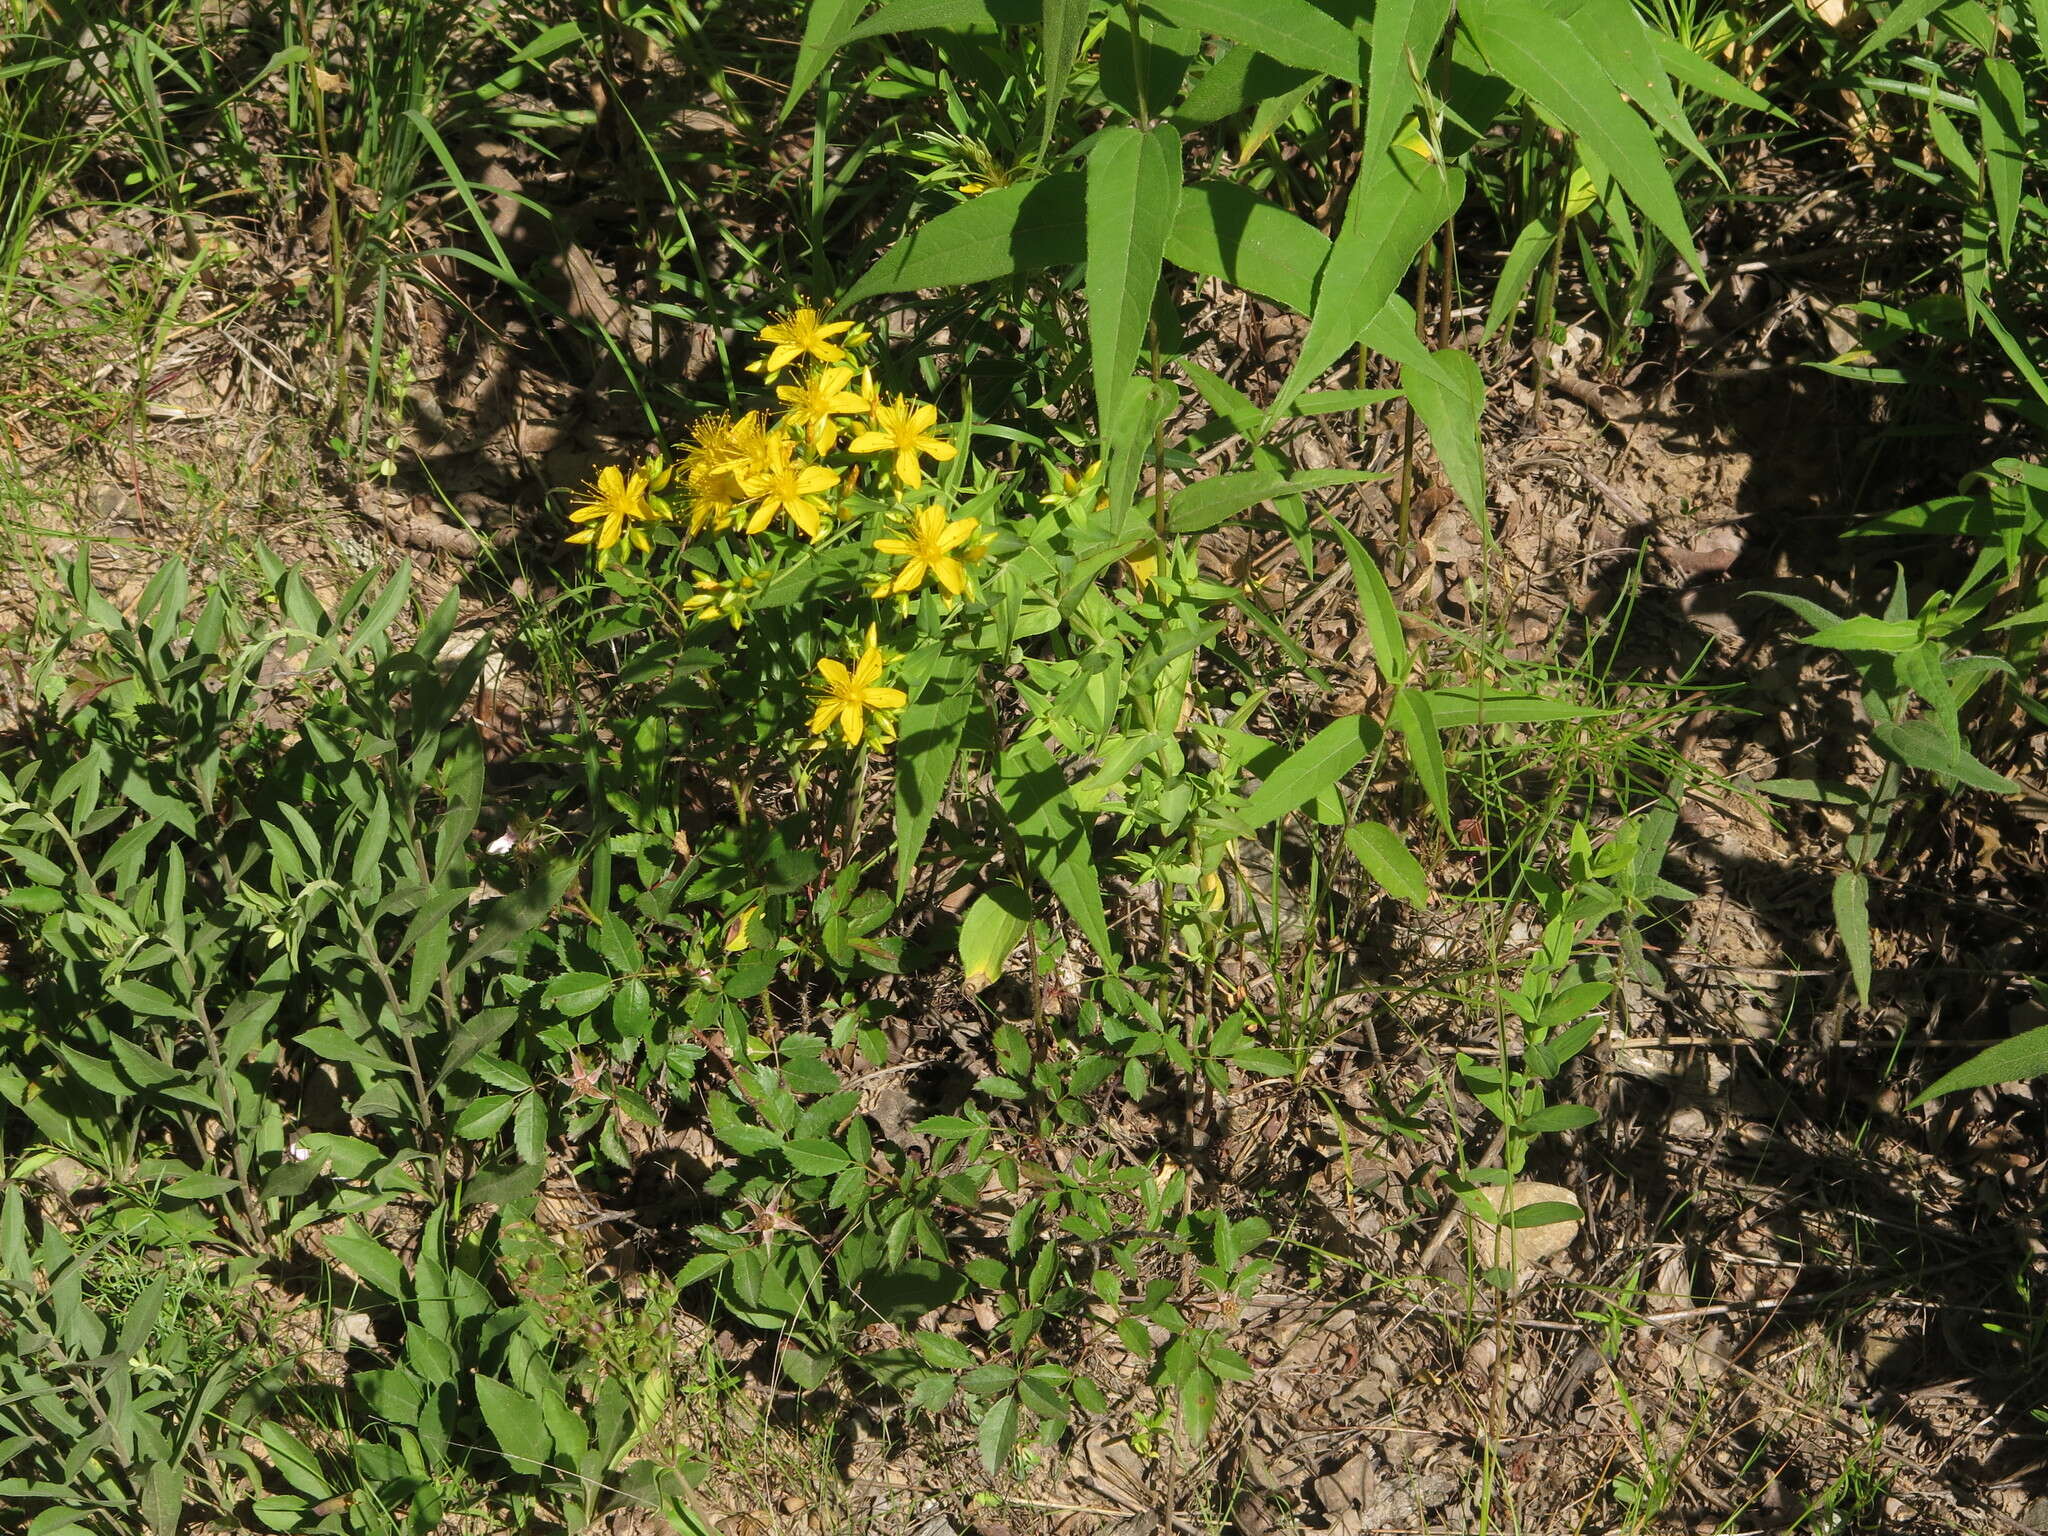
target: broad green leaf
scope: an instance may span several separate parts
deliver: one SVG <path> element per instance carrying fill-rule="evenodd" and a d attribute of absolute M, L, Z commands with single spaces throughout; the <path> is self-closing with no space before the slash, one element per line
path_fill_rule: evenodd
<path fill-rule="evenodd" d="M 1040 12 L 1036 0 L 890 0 L 849 31 L 846 41 L 899 32 L 988 26 L 1027 25 L 1040 21 Z"/>
<path fill-rule="evenodd" d="M 2019 216 L 2022 180 L 2027 164 L 2026 145 L 2029 134 L 2025 92 L 2017 69 L 2009 59 L 1990 57 L 1980 64 L 1975 80 L 1987 174 L 1993 201 L 2002 256 L 2010 262 L 2012 242 Z"/>
<path fill-rule="evenodd" d="M 1291 95 L 1320 76 L 1320 71 L 1290 67 L 1248 46 L 1234 45 L 1224 51 L 1185 94 L 1173 110 L 1171 121 L 1184 130 L 1201 127 Z"/>
<path fill-rule="evenodd" d="M 502 1094 L 487 1094 L 472 1100 L 454 1120 L 452 1129 L 456 1135 L 468 1139 L 480 1140 L 494 1136 L 512 1114 L 515 1104 L 514 1096 Z"/>
<path fill-rule="evenodd" d="M 1178 133 L 1162 124 L 1148 131 L 1131 126 L 1110 129 L 1097 136 L 1086 167 L 1086 298 L 1092 369 L 1098 406 L 1105 411 L 1136 366 L 1143 345 L 1166 242 L 1172 228 L 1181 188 L 1181 147 Z"/>
<path fill-rule="evenodd" d="M 1218 277 L 1246 291 L 1275 300 L 1305 315 L 1310 311 L 1316 276 L 1329 258 L 1329 240 L 1303 220 L 1235 184 L 1211 181 L 1193 183 L 1184 188 L 1179 214 L 1165 252 L 1167 261 L 1199 275 Z"/>
<path fill-rule="evenodd" d="M 1085 176 L 1071 171 L 1037 181 L 994 188 L 931 219 L 892 246 L 842 297 L 843 305 L 884 294 L 979 283 L 1024 272 L 1074 265 L 1086 257 Z"/>
<path fill-rule="evenodd" d="M 1861 1004 L 1869 1006 L 1873 953 L 1868 910 L 1869 883 L 1866 876 L 1856 871 L 1843 871 L 1833 880 L 1831 902 L 1834 918 Z"/>
<path fill-rule="evenodd" d="M 1872 741 L 1882 750 L 1904 764 L 1968 786 L 2000 794 L 2020 793 L 2021 785 L 1997 773 L 1970 754 L 1953 733 L 1932 719 L 1920 718 L 1897 723 L 1879 721 L 1871 726 Z"/>
<path fill-rule="evenodd" d="M 329 1256 L 347 1266 L 358 1278 L 394 1300 L 405 1301 L 408 1293 L 403 1265 L 397 1255 L 364 1230 L 359 1223 L 351 1219 L 342 1230 L 327 1234 L 322 1241 Z"/>
<path fill-rule="evenodd" d="M 1173 496 L 1168 517 L 1169 530 L 1178 533 L 1193 533 L 1213 528 L 1249 508 L 1274 499 L 1318 489 L 1385 478 L 1380 472 L 1348 470 L 1307 471 L 1293 476 L 1262 470 L 1248 470 L 1208 478 L 1183 488 Z"/>
<path fill-rule="evenodd" d="M 554 1453 L 554 1446 L 541 1405 L 534 1399 L 493 1377 L 477 1374 L 469 1379 L 477 1404 L 497 1446 L 515 1473 L 529 1475 L 539 1472 Z"/>
<path fill-rule="evenodd" d="M 1020 742 L 1002 755 L 996 780 L 997 797 L 1023 847 L 1025 860 L 1033 875 L 1052 891 L 1108 970 L 1117 969 L 1117 954 L 1109 932 L 1089 834 L 1093 821 L 1074 804 L 1063 774 L 1043 742 L 1033 739 Z"/>
<path fill-rule="evenodd" d="M 976 1358 L 968 1346 L 953 1337 L 930 1330 L 920 1330 L 915 1336 L 916 1346 L 927 1363 L 936 1369 L 947 1370 L 971 1370 L 977 1365 Z"/>
<path fill-rule="evenodd" d="M 1419 910 L 1427 906 L 1430 894 L 1423 869 L 1400 835 L 1384 823 L 1369 821 L 1350 826 L 1345 833 L 1346 845 L 1374 879 L 1391 894 Z"/>
<path fill-rule="evenodd" d="M 1445 171 L 1404 151 L 1388 151 L 1369 160 L 1370 170 L 1352 188 L 1341 229 L 1316 280 L 1311 321 L 1295 365 L 1267 412 L 1269 422 L 1285 417 L 1294 399 L 1357 345 L 1368 325 L 1383 312 L 1419 252 L 1462 202 L 1465 180 L 1463 171 Z"/>
<path fill-rule="evenodd" d="M 1376 722 L 1362 714 L 1342 717 L 1332 722 L 1283 760 L 1247 799 L 1240 814 L 1246 830 L 1254 832 L 1312 800 L 1341 781 L 1345 774 L 1379 747 L 1384 735 Z"/>
<path fill-rule="evenodd" d="M 1628 104 L 1574 31 L 1553 14 L 1524 0 L 1468 0 L 1459 13 L 1465 26 L 1493 68 L 1571 132 L 1578 135 L 1621 184 L 1630 197 L 1695 271 L 1703 271 L 1674 183 L 1656 139 L 1636 109 Z"/>
<path fill-rule="evenodd" d="M 1006 1394 L 992 1406 L 982 1420 L 978 1435 L 978 1448 L 984 1467 L 991 1476 L 999 1475 L 1007 1465 L 1019 1432 L 1020 1400 L 1013 1394 Z"/>
<path fill-rule="evenodd" d="M 1363 83 L 1359 66 L 1360 44 L 1355 34 L 1305 0 L 1143 0 L 1142 8 L 1174 26 L 1193 29 L 1251 47 L 1286 65 L 1332 75 L 1354 85 Z"/>
<path fill-rule="evenodd" d="M 1955 1091 L 2022 1081 L 2048 1074 L 2048 1024 L 2028 1030 L 1988 1048 L 1939 1078 L 1912 1101 L 1911 1107 L 1918 1107 L 1935 1098 Z"/>
<path fill-rule="evenodd" d="M 1023 891 L 1011 883 L 993 887 L 976 898 L 962 920 L 958 945 L 966 990 L 977 992 L 1001 976 L 1007 962 L 1024 938 L 1031 918 L 1030 904 Z"/>
<path fill-rule="evenodd" d="M 1857 615 L 1837 623 L 1824 626 L 1801 639 L 1802 644 L 1842 650 L 1897 654 L 1918 645 L 1922 638 L 1920 625 L 1910 620 L 1889 620 L 1867 615 Z"/>
<path fill-rule="evenodd" d="M 1407 745 L 1410 759 L 1442 827 L 1449 834 L 1452 830 L 1447 770 L 1440 735 L 1440 727 L 1434 715 L 1430 695 L 1423 690 L 1405 689 L 1396 695 L 1389 712 L 1391 722 L 1400 730 Z"/>
<path fill-rule="evenodd" d="M 1562 1201 L 1539 1201 L 1518 1207 L 1506 1213 L 1496 1224 L 1511 1231 L 1583 1220 L 1584 1212 L 1576 1205 Z"/>

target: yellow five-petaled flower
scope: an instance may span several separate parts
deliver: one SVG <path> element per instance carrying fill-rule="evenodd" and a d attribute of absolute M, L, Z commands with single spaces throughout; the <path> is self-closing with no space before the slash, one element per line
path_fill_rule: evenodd
<path fill-rule="evenodd" d="M 648 469 L 636 469 L 629 478 L 615 465 L 603 468 L 594 486 L 586 493 L 590 499 L 570 513 L 571 522 L 588 525 L 566 537 L 566 543 L 594 545 L 601 566 L 609 559 L 610 551 L 623 539 L 633 548 L 645 554 L 652 546 L 639 524 L 664 521 L 667 514 L 649 500 L 650 478 Z"/>
<path fill-rule="evenodd" d="M 849 387 L 855 373 L 850 367 L 832 366 L 813 371 L 800 384 L 779 386 L 776 395 L 789 407 L 783 419 L 786 425 L 804 435 L 816 453 L 828 453 L 835 447 L 842 428 L 836 416 L 865 414 L 871 405 L 867 396 Z"/>
<path fill-rule="evenodd" d="M 749 366 L 771 378 L 800 356 L 809 356 L 825 364 L 843 363 L 849 354 L 831 339 L 854 328 L 851 321 L 823 322 L 815 308 L 802 307 L 761 328 L 760 339 L 771 344 L 773 349 L 765 361 Z"/>
<path fill-rule="evenodd" d="M 905 691 L 880 684 L 889 657 L 878 647 L 875 626 L 869 625 L 862 653 L 849 665 L 828 657 L 820 660 L 816 667 L 822 683 L 810 726 L 812 736 L 826 736 L 836 727 L 849 746 L 860 746 L 865 739 L 875 746 L 886 746 L 895 736 L 893 713 L 908 703 Z"/>
<path fill-rule="evenodd" d="M 893 473 L 901 488 L 915 490 L 922 485 L 924 477 L 920 454 L 942 463 L 956 458 L 957 448 L 932 434 L 938 419 L 937 407 L 898 395 L 891 403 L 876 405 L 869 414 L 869 429 L 856 436 L 847 446 L 852 453 L 893 452 Z"/>
<path fill-rule="evenodd" d="M 786 436 L 769 437 L 760 466 L 742 473 L 741 482 L 747 492 L 758 500 L 744 528 L 752 536 L 765 530 L 778 512 L 783 513 L 813 541 L 820 536 L 825 510 L 814 498 L 833 489 L 839 482 L 841 472 L 818 464 L 800 462 L 794 445 Z"/>
<path fill-rule="evenodd" d="M 904 535 L 877 539 L 873 547 L 882 554 L 900 557 L 904 562 L 898 572 L 874 588 L 874 597 L 908 594 L 917 590 L 929 574 L 950 595 L 958 597 L 967 587 L 967 567 L 976 552 L 964 548 L 980 526 L 975 518 L 948 519 L 945 511 L 935 504 L 911 512 L 906 520 Z"/>

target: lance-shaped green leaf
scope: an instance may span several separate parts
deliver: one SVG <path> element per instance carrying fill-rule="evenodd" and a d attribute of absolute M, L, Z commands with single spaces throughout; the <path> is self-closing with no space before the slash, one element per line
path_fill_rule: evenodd
<path fill-rule="evenodd" d="M 2048 1074 L 2048 1026 L 2038 1026 L 1991 1046 L 1939 1078 L 1911 1102 L 1915 1108 L 1937 1097 L 1955 1091 L 2020 1081 Z"/>
<path fill-rule="evenodd" d="M 1179 135 L 1163 124 L 1148 131 L 1131 126 L 1110 129 L 1098 136 L 1086 169 L 1087 317 L 1096 400 L 1105 413 L 1137 365 L 1167 240 L 1172 229 L 1181 190 L 1181 153 Z"/>
<path fill-rule="evenodd" d="M 1869 1005 L 1873 966 L 1873 948 L 1868 909 L 1869 885 L 1867 876 L 1857 871 L 1844 871 L 1836 876 L 1831 889 L 1831 905 L 1837 929 L 1860 1003 Z"/>
<path fill-rule="evenodd" d="M 1255 49 L 1284 64 L 1335 76 L 1353 84 L 1363 84 L 1358 37 L 1307 0 L 1144 0 L 1143 9 L 1176 27 L 1196 29 Z"/>
<path fill-rule="evenodd" d="M 1245 830 L 1253 833 L 1333 787 L 1356 765 L 1379 747 L 1384 735 L 1378 724 L 1366 715 L 1349 715 L 1332 722 L 1280 763 L 1246 800 L 1239 816 Z"/>
<path fill-rule="evenodd" d="M 1388 147 L 1403 113 L 1416 105 L 1414 79 L 1425 74 L 1451 10 L 1451 0 L 1378 0 L 1372 15 L 1373 45 L 1369 55 L 1365 122 L 1362 149 L 1365 163 L 1373 163 Z"/>
<path fill-rule="evenodd" d="M 973 26 L 1029 25 L 1041 19 L 1037 0 L 891 0 L 849 31 L 848 41 L 899 32 L 961 28 Z"/>
<path fill-rule="evenodd" d="M 1238 186 L 1221 182 L 1197 182 L 1184 187 L 1178 217 L 1166 246 L 1166 259 L 1190 272 L 1217 277 L 1251 293 L 1270 298 L 1306 315 L 1309 311 L 1316 276 L 1329 257 L 1330 240 L 1300 218 Z"/>
<path fill-rule="evenodd" d="M 896 242 L 841 298 L 844 305 L 877 295 L 973 284 L 1020 273 L 1074 265 L 1085 258 L 1084 176 L 1076 172 L 991 190 L 936 217 Z"/>
<path fill-rule="evenodd" d="M 1317 279 L 1310 326 L 1295 366 L 1268 411 L 1268 421 L 1282 419 L 1297 396 L 1357 344 L 1365 328 L 1393 297 L 1418 253 L 1456 209 L 1463 196 L 1465 180 L 1462 171 L 1444 171 L 1408 151 L 1396 149 L 1373 158 L 1370 173 L 1354 185 L 1342 228 Z"/>
<path fill-rule="evenodd" d="M 806 13 L 805 26 L 790 84 L 777 114 L 778 122 L 787 116 L 794 102 L 809 89 L 838 50 L 847 42 L 866 0 L 811 0 Z"/>
<path fill-rule="evenodd" d="M 1484 405 L 1484 383 L 1477 364 L 1468 354 L 1454 348 L 1431 352 L 1424 363 L 1404 364 L 1401 377 L 1404 394 L 1430 432 L 1430 439 L 1447 479 L 1472 516 L 1483 538 L 1491 538 L 1486 512 L 1480 420 Z"/>
<path fill-rule="evenodd" d="M 1040 42 L 1045 74 L 1043 89 L 1038 155 L 1042 163 L 1048 155 L 1059 110 L 1064 105 L 1080 41 L 1087 28 L 1089 0 L 1042 0 L 1040 23 Z"/>
<path fill-rule="evenodd" d="M 1117 969 L 1117 956 L 1110 937 L 1089 835 L 1092 819 L 1079 810 L 1059 766 L 1043 742 L 1027 738 L 1002 754 L 996 779 L 996 795 L 1019 840 L 1030 875 L 1050 889 L 1109 970 Z"/>
<path fill-rule="evenodd" d="M 1697 272 L 1702 266 L 1671 176 L 1655 136 L 1635 108 L 1629 105 L 1580 35 L 1550 11 L 1522 0 L 1469 0 L 1461 9 L 1461 21 L 1494 69 L 1567 130 L 1579 136 L 1656 227 Z"/>
<path fill-rule="evenodd" d="M 1348 470 L 1309 471 L 1293 476 L 1274 471 L 1255 469 L 1212 477 L 1193 483 L 1174 495 L 1168 517 L 1168 528 L 1175 534 L 1205 531 L 1258 504 L 1316 489 L 1385 478 L 1381 472 Z"/>
<path fill-rule="evenodd" d="M 2019 217 L 2022 179 L 2027 161 L 2025 145 L 2031 125 L 2026 112 L 2026 98 L 2018 70 L 2007 58 L 1986 58 L 1977 71 L 1975 86 L 1981 109 L 1980 114 L 1986 169 L 1994 206 L 2002 255 L 2009 261 L 2014 231 Z"/>

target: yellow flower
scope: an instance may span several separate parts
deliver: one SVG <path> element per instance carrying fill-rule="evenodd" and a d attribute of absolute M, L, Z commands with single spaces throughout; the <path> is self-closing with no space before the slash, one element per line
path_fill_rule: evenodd
<path fill-rule="evenodd" d="M 819 538 L 826 509 L 811 498 L 833 489 L 839 483 L 839 471 L 818 464 L 800 462 L 796 456 L 796 444 L 780 435 L 768 438 L 763 460 L 754 468 L 741 474 L 741 485 L 758 501 L 744 528 L 750 536 L 766 530 L 778 512 L 783 513 L 812 540 Z"/>
<path fill-rule="evenodd" d="M 745 626 L 747 602 L 762 583 L 756 575 L 745 575 L 731 582 L 702 574 L 694 578 L 695 593 L 680 604 L 682 611 L 696 621 L 706 622 L 724 619 L 735 631 Z"/>
<path fill-rule="evenodd" d="M 1076 498 L 1098 479 L 1102 469 L 1101 460 L 1091 462 L 1078 473 L 1063 469 L 1057 470 L 1057 482 L 1052 484 L 1050 493 L 1039 498 L 1041 504 L 1051 506 L 1062 505 Z M 1096 511 L 1106 510 L 1109 504 L 1106 491 L 1097 491 L 1094 507 Z"/>
<path fill-rule="evenodd" d="M 772 377 L 800 356 L 809 356 L 828 364 L 844 362 L 848 355 L 843 347 L 833 342 L 831 338 L 854 329 L 852 321 L 822 323 L 818 311 L 809 307 L 803 307 L 780 317 L 759 332 L 761 340 L 772 344 L 773 350 L 765 361 L 750 365 L 751 369 Z"/>
<path fill-rule="evenodd" d="M 924 477 L 919 458 L 920 453 L 942 464 L 957 456 L 956 447 L 930 434 L 938 419 L 937 407 L 897 395 L 893 403 L 877 405 L 870 414 L 870 428 L 856 436 L 847 448 L 854 453 L 889 452 L 894 454 L 893 472 L 900 486 L 914 490 L 922 485 Z"/>
<path fill-rule="evenodd" d="M 588 493 L 590 499 L 570 513 L 571 522 L 590 525 L 566 537 L 566 543 L 594 545 L 601 566 L 608 561 L 610 551 L 623 540 L 632 548 L 644 553 L 652 547 L 639 524 L 665 520 L 665 513 L 648 499 L 649 477 L 645 469 L 635 470 L 629 479 L 617 466 L 606 466 Z"/>
<path fill-rule="evenodd" d="M 784 425 L 805 435 L 816 453 L 829 453 L 839 440 L 840 428 L 835 416 L 865 414 L 871 406 L 868 397 L 847 387 L 854 375 L 852 368 L 835 366 L 813 371 L 801 384 L 779 386 L 776 395 L 790 407 L 783 419 Z"/>
<path fill-rule="evenodd" d="M 959 548 L 972 538 L 979 525 L 976 519 L 966 518 L 948 521 L 945 511 L 934 504 L 910 513 L 906 522 L 906 536 L 877 539 L 873 547 L 879 552 L 904 559 L 900 570 L 873 589 L 875 597 L 913 593 L 930 574 L 950 595 L 958 597 L 967 587 L 967 554 Z"/>
<path fill-rule="evenodd" d="M 736 508 L 752 498 L 741 477 L 762 463 L 767 453 L 768 436 L 759 413 L 749 412 L 736 422 L 724 412 L 704 419 L 692 430 L 692 444 L 685 452 L 681 466 L 689 488 L 692 506 L 689 533 L 694 539 L 708 527 L 723 531 L 732 525 Z"/>
<path fill-rule="evenodd" d="M 1126 556 L 1122 562 L 1134 585 L 1140 591 L 1156 584 L 1161 556 L 1159 544 L 1155 541 L 1148 541 Z"/>
<path fill-rule="evenodd" d="M 823 681 L 809 729 L 813 736 L 826 736 L 836 726 L 849 747 L 871 738 L 871 745 L 884 746 L 896 735 L 892 713 L 907 704 L 907 696 L 902 690 L 881 685 L 880 681 L 889 657 L 878 647 L 875 626 L 869 625 L 862 654 L 850 665 L 828 658 L 819 660 L 816 670 Z"/>

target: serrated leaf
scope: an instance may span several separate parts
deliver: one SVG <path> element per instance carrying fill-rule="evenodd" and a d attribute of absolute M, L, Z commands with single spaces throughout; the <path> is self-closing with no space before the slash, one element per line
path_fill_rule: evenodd
<path fill-rule="evenodd" d="M 967 1346 L 951 1336 L 927 1330 L 916 1333 L 915 1342 L 920 1353 L 927 1363 L 935 1368 L 945 1370 L 971 1370 L 977 1366 L 976 1357 Z"/>
<path fill-rule="evenodd" d="M 978 1448 L 983 1465 L 991 1476 L 999 1475 L 1007 1465 L 1017 1440 L 1021 1408 L 1019 1400 L 1014 1394 L 1007 1394 L 992 1405 L 982 1420 L 978 1435 Z"/>

